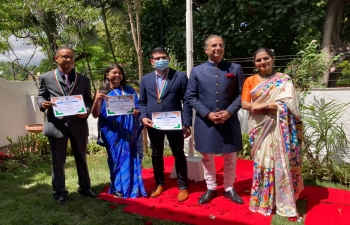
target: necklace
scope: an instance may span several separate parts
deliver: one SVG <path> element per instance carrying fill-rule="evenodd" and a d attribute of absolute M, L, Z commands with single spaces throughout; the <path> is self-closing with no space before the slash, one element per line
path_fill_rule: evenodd
<path fill-rule="evenodd" d="M 73 87 L 71 87 L 69 92 L 66 93 L 65 89 L 59 81 L 59 72 L 58 67 L 54 72 L 54 77 L 56 81 L 56 82 L 60 89 L 63 95 L 70 95 L 74 89 L 75 85 L 76 85 L 78 76 L 76 72 L 75 73 L 75 78 Z"/>
<path fill-rule="evenodd" d="M 162 101 L 162 99 L 161 98 L 164 93 L 164 91 L 166 87 L 167 83 L 167 78 L 168 74 L 167 72 L 164 76 L 163 74 L 164 78 L 162 78 L 162 82 L 160 88 L 158 85 L 158 78 L 156 78 L 156 90 L 157 98 L 157 102 L 159 105 Z"/>
<path fill-rule="evenodd" d="M 267 80 L 272 76 L 276 74 L 275 70 L 272 70 L 272 72 L 268 74 L 264 75 L 263 75 L 260 73 L 257 74 L 259 75 L 261 79 L 266 80 Z"/>
<path fill-rule="evenodd" d="M 120 84 L 121 94 L 121 95 L 125 95 L 125 93 L 122 86 Z M 118 89 L 118 87 L 116 88 L 110 86 L 112 90 L 117 94 L 115 95 L 119 95 L 117 91 L 114 89 Z"/>

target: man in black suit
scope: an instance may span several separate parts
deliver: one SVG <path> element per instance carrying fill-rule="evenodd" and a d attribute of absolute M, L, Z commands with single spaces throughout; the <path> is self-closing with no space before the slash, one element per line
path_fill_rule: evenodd
<path fill-rule="evenodd" d="M 91 185 L 87 165 L 86 154 L 88 131 L 87 117 L 89 116 L 91 110 L 92 104 L 90 81 L 86 76 L 76 73 L 73 68 L 75 60 L 75 53 L 70 47 L 64 46 L 57 49 L 54 57 L 58 67 L 54 70 L 41 75 L 39 79 L 39 89 L 37 102 L 41 111 L 47 110 L 47 114 L 43 134 L 48 137 L 52 156 L 52 183 L 54 192 L 53 196 L 58 204 L 65 204 L 68 192 L 65 188 L 65 174 L 64 169 L 66 158 L 68 139 L 70 140 L 72 150 L 74 155 L 79 181 L 79 185 L 78 192 L 87 197 L 97 197 L 90 189 Z M 87 113 L 70 116 L 55 117 L 52 106 L 54 103 L 50 102 L 51 97 L 67 96 L 70 95 L 82 95 L 86 108 Z"/>
<path fill-rule="evenodd" d="M 163 192 L 165 183 L 163 154 L 164 148 L 164 139 L 166 135 L 175 160 L 175 166 L 178 179 L 179 192 L 178 197 L 178 201 L 182 202 L 188 199 L 189 194 L 187 190 L 187 166 L 186 157 L 184 153 L 184 139 L 191 135 L 190 127 L 192 123 L 192 110 L 189 104 L 185 99 L 185 95 L 188 79 L 185 73 L 168 68 L 170 59 L 168 52 L 162 48 L 154 48 L 150 55 L 150 61 L 156 70 L 142 77 L 140 85 L 140 90 L 139 107 L 142 122 L 147 128 L 152 150 L 152 161 L 155 181 L 157 186 L 152 192 L 151 197 L 157 197 Z M 182 111 L 183 130 L 159 130 L 152 127 L 153 123 L 151 118 L 153 112 L 168 112 L 171 111 Z"/>

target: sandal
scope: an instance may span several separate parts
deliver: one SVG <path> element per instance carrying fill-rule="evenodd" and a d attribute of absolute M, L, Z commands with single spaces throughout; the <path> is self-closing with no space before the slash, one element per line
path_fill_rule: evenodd
<path fill-rule="evenodd" d="M 113 193 L 114 197 L 121 198 L 123 198 L 123 194 L 117 191 L 118 192 Z"/>

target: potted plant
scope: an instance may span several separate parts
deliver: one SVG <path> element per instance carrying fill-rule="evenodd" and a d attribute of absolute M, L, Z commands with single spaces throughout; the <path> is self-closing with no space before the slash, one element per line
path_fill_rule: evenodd
<path fill-rule="evenodd" d="M 44 124 L 29 124 L 25 126 L 25 130 L 26 130 L 31 133 L 37 134 L 42 132 L 44 128 Z M 27 75 L 30 75 L 32 78 L 38 90 L 39 90 L 39 87 L 37 79 L 39 77 L 34 76 L 32 72 L 32 71 Z M 45 122 L 46 116 L 46 112 L 43 112 L 43 117 Z M 40 73 L 38 73 L 37 76 L 40 76 Z"/>
<path fill-rule="evenodd" d="M 37 134 L 42 132 L 44 128 L 44 125 L 42 124 L 29 124 L 25 126 L 25 128 L 28 132 Z"/>

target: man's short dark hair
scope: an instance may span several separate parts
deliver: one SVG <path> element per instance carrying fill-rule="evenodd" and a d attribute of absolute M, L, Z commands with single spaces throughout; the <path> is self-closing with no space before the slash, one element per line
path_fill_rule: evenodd
<path fill-rule="evenodd" d="M 57 56 L 58 52 L 63 49 L 67 49 L 72 51 L 74 54 L 75 52 L 71 47 L 67 46 L 62 46 L 58 47 L 55 51 L 54 56 Z"/>
<path fill-rule="evenodd" d="M 159 47 L 157 47 L 153 49 L 150 54 L 150 59 L 153 59 L 153 54 L 156 53 L 164 53 L 168 56 L 166 57 L 169 57 L 169 55 L 166 49 Z"/>

